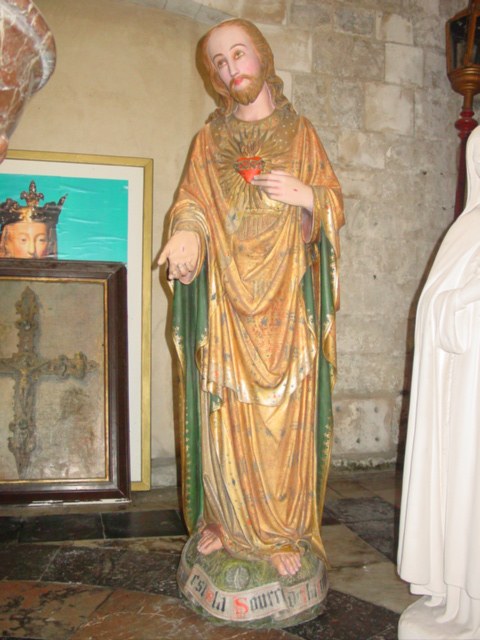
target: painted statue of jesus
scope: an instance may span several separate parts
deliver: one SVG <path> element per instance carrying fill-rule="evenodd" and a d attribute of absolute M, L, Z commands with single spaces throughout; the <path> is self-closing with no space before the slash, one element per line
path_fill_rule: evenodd
<path fill-rule="evenodd" d="M 344 223 L 341 189 L 326 154 L 309 120 L 297 114 L 283 93 L 283 83 L 275 73 L 272 51 L 260 31 L 250 22 L 234 18 L 212 28 L 199 42 L 199 54 L 220 104 L 196 137 L 187 168 L 170 215 L 170 237 L 160 256 L 159 265 L 168 264 L 168 278 L 174 282 L 173 331 L 183 373 L 182 418 L 183 509 L 190 532 L 198 536 L 197 552 L 205 557 L 220 551 L 247 561 L 268 561 L 279 577 L 296 577 L 307 550 L 324 559 L 320 528 L 330 454 L 332 421 L 331 394 L 335 378 L 335 313 L 338 308 L 339 229 Z"/>

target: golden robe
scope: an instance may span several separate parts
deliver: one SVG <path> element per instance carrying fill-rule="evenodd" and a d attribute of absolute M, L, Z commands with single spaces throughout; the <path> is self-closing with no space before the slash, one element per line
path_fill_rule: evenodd
<path fill-rule="evenodd" d="M 184 512 L 190 531 L 209 523 L 220 524 L 224 548 L 241 558 L 264 558 L 277 551 L 302 550 L 306 544 L 322 557 L 324 553 L 319 531 L 330 451 L 331 431 L 331 396 L 335 367 L 335 310 L 338 306 L 337 258 L 339 254 L 338 231 L 344 222 L 340 187 L 312 125 L 288 106 L 259 121 L 246 123 L 231 116 L 218 118 L 205 126 L 196 137 L 189 164 L 171 212 L 170 231 L 195 230 L 202 240 L 202 253 L 196 280 L 187 286 L 176 282 L 174 300 L 174 336 L 183 370 L 182 453 Z M 311 238 L 302 237 L 302 209 L 274 201 L 239 175 L 238 167 L 255 159 L 264 173 L 276 169 L 288 172 L 314 188 L 314 205 Z"/>

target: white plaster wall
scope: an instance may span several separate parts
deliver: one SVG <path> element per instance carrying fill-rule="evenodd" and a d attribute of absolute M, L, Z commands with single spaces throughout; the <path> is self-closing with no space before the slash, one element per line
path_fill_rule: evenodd
<path fill-rule="evenodd" d="M 165 217 L 180 177 L 192 137 L 214 105 L 206 94 L 194 64 L 196 43 L 206 27 L 187 17 L 169 13 L 156 8 L 109 0 L 37 0 L 37 4 L 54 34 L 57 47 L 57 67 L 50 81 L 29 103 L 11 142 L 11 148 L 18 149 L 145 157 L 154 159 L 154 207 L 153 260 L 161 243 Z M 158 269 L 153 272 L 152 301 L 152 454 L 154 458 L 174 455 L 174 432 L 172 414 L 172 376 L 171 357 L 165 335 L 165 327 L 168 310 L 166 287 L 160 286 Z"/>

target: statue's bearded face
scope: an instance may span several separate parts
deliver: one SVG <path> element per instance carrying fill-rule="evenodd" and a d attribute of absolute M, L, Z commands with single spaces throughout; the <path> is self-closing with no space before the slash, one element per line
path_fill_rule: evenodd
<path fill-rule="evenodd" d="M 213 31 L 208 41 L 208 53 L 222 81 L 228 89 L 233 99 L 243 105 L 249 104 L 255 101 L 263 87 L 265 80 L 260 59 L 249 37 L 241 27 L 232 25 L 220 28 Z"/>

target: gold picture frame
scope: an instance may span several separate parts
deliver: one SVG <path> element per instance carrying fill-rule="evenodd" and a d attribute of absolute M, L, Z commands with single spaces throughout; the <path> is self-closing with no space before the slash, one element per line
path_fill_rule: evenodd
<path fill-rule="evenodd" d="M 153 193 L 153 160 L 148 158 L 77 154 L 57 152 L 10 150 L 5 161 L 0 166 L 0 202 L 9 198 L 19 200 L 22 191 L 28 191 L 29 183 L 35 181 L 37 190 L 45 195 L 45 202 L 56 201 L 66 195 L 57 227 L 58 260 L 83 260 L 124 262 L 127 266 L 128 289 L 130 466 L 131 488 L 135 491 L 151 489 L 151 293 L 152 273 L 151 265 Z"/>

